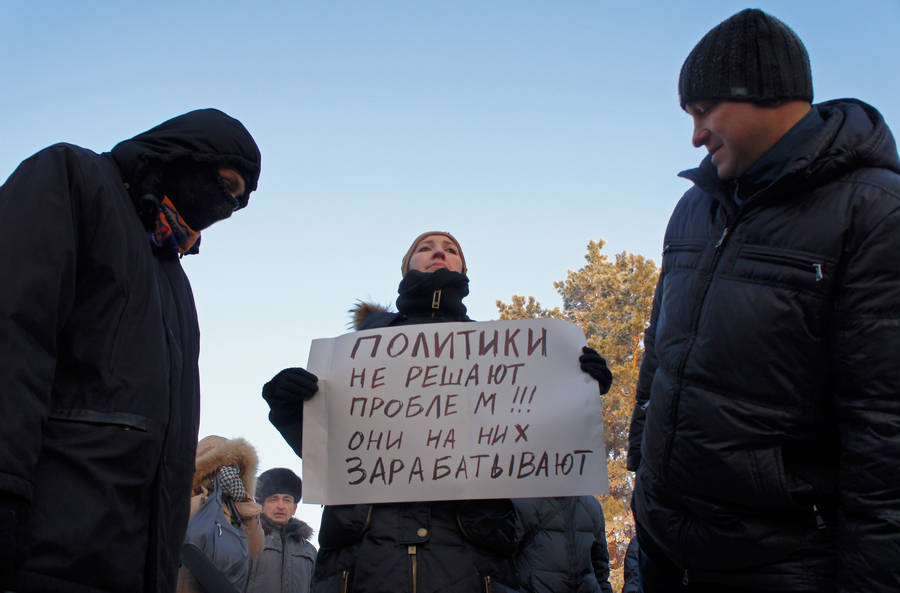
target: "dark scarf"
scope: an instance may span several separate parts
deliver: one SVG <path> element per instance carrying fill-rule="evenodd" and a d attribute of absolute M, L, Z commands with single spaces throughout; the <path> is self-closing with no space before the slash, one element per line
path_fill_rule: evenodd
<path fill-rule="evenodd" d="M 468 279 L 465 275 L 445 269 L 440 269 L 430 274 L 411 269 L 402 280 L 398 289 L 399 295 L 396 302 L 399 313 L 410 320 L 437 321 L 470 321 L 466 314 L 466 308 L 462 301 L 468 294 Z"/>
<path fill-rule="evenodd" d="M 154 230 L 148 232 L 150 242 L 154 249 L 179 254 L 198 253 L 200 233 L 191 229 L 180 215 L 169 198 L 164 196 L 159 208 L 159 212 Z"/>

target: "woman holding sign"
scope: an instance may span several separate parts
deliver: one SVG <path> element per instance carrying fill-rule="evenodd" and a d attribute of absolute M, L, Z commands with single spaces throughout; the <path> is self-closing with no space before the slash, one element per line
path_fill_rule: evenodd
<path fill-rule="evenodd" d="M 364 593 L 470 593 L 489 592 L 510 593 L 520 590 L 513 561 L 521 528 L 510 499 L 494 499 L 325 506 L 319 538 L 320 548 L 312 584 L 313 593 L 345 592 Z M 403 258 L 396 314 L 370 304 L 359 304 L 354 311 L 354 325 L 357 330 L 416 324 L 469 321 L 463 299 L 469 294 L 466 262 L 459 244 L 450 233 L 434 231 L 418 235 Z M 317 377 L 302 368 L 284 369 L 263 387 L 263 395 L 270 407 L 269 419 L 302 458 L 302 401 L 312 398 L 318 389 Z M 581 357 L 581 368 L 608 389 L 611 376 L 601 356 L 588 348 Z"/>

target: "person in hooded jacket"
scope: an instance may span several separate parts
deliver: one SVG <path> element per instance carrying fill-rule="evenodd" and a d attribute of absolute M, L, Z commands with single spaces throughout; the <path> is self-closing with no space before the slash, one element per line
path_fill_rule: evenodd
<path fill-rule="evenodd" d="M 676 206 L 666 230 L 661 271 L 648 328 L 631 427 L 628 469 L 637 470 L 633 505 L 640 550 L 640 579 L 644 591 L 762 591 L 886 593 L 900 591 L 900 367 L 897 355 L 900 333 L 900 163 L 894 139 L 878 110 L 854 98 L 813 104 L 809 57 L 801 41 L 787 25 L 760 10 L 746 9 L 722 22 L 703 37 L 684 62 L 679 81 L 680 104 L 694 121 L 693 144 L 710 152 L 697 168 L 680 174 L 694 183 Z"/>
<path fill-rule="evenodd" d="M 294 517 L 302 494 L 302 479 L 288 468 L 273 468 L 264 472 L 258 477 L 255 495 L 256 500 L 263 508 L 261 521 L 265 537 L 264 547 L 261 554 L 252 561 L 246 593 L 309 593 L 317 551 L 310 541 L 313 531 L 307 523 Z"/>
<path fill-rule="evenodd" d="M 198 574 L 192 572 L 191 557 L 182 551 L 183 562 L 178 574 L 177 593 L 201 593 L 215 589 L 220 586 L 223 577 L 230 581 L 229 586 L 243 592 L 250 569 L 250 562 L 262 552 L 265 538 L 261 522 L 262 507 L 251 499 L 249 493 L 254 490 L 258 458 L 254 447 L 243 438 L 230 439 L 217 435 L 208 435 L 197 443 L 194 475 L 192 485 L 190 504 L 190 517 L 191 521 L 209 499 L 212 492 L 217 488 L 222 494 L 222 508 L 225 519 L 242 531 L 246 537 L 245 555 L 241 557 L 242 562 L 238 563 L 229 557 L 229 570 L 233 566 L 242 566 L 243 570 L 224 574 L 211 556 L 214 550 L 203 550 L 209 555 L 200 566 L 193 565 Z M 235 574 L 244 579 L 239 588 L 234 586 Z M 189 519 L 187 544 L 190 540 L 192 524 Z M 208 572 L 214 575 L 210 580 Z"/>
<path fill-rule="evenodd" d="M 124 593 L 173 591 L 188 514 L 199 418 L 198 329 L 194 300 L 178 257 L 197 252 L 200 231 L 245 206 L 260 174 L 260 153 L 252 137 L 240 122 L 215 109 L 204 109 L 177 116 L 100 154 L 69 144 L 54 144 L 22 162 L 0 189 L 0 276 L 5 280 L 0 296 L 0 385 L 0 590 Z"/>
<path fill-rule="evenodd" d="M 513 500 L 524 530 L 516 560 L 523 592 L 531 593 L 611 593 L 609 557 L 602 504 L 593 496 L 572 497 L 518 498 Z"/>
<path fill-rule="evenodd" d="M 513 556 L 517 549 L 519 525 L 513 503 L 508 499 L 494 499 L 325 506 L 319 536 L 320 545 L 312 586 L 313 593 L 479 593 L 519 591 Z M 424 232 L 414 240 L 402 260 L 397 312 L 389 312 L 376 305 L 361 303 L 353 310 L 356 330 L 413 324 L 470 321 L 463 300 L 469 293 L 466 262 L 461 247 L 451 234 L 440 231 Z M 318 388 L 316 376 L 302 368 L 284 369 L 263 387 L 263 395 L 270 407 L 269 419 L 297 454 L 302 457 L 302 402 L 314 396 Z M 607 387 L 612 377 L 602 357 L 587 347 L 580 358 L 582 369 Z"/>

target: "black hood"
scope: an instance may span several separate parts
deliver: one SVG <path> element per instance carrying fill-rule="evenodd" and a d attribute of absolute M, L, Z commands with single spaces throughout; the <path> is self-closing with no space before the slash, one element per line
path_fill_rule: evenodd
<path fill-rule="evenodd" d="M 237 120 L 218 110 L 209 108 L 189 112 L 166 121 L 149 130 L 116 145 L 111 152 L 125 180 L 134 183 L 145 176 L 149 168 L 179 160 L 192 160 L 196 162 L 230 166 L 239 171 L 245 179 L 247 195 L 256 189 L 260 172 L 261 156 L 256 143 L 245 127 Z"/>

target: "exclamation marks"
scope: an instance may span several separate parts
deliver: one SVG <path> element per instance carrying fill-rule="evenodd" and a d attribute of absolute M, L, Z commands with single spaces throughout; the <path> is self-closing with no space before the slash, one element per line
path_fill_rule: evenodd
<path fill-rule="evenodd" d="M 513 407 L 510 408 L 510 413 L 515 412 L 521 414 L 524 407 L 524 413 L 528 414 L 531 410 L 530 406 L 533 401 L 536 390 L 536 386 L 530 387 L 530 394 L 528 386 L 521 386 L 517 387 L 512 401 Z"/>

